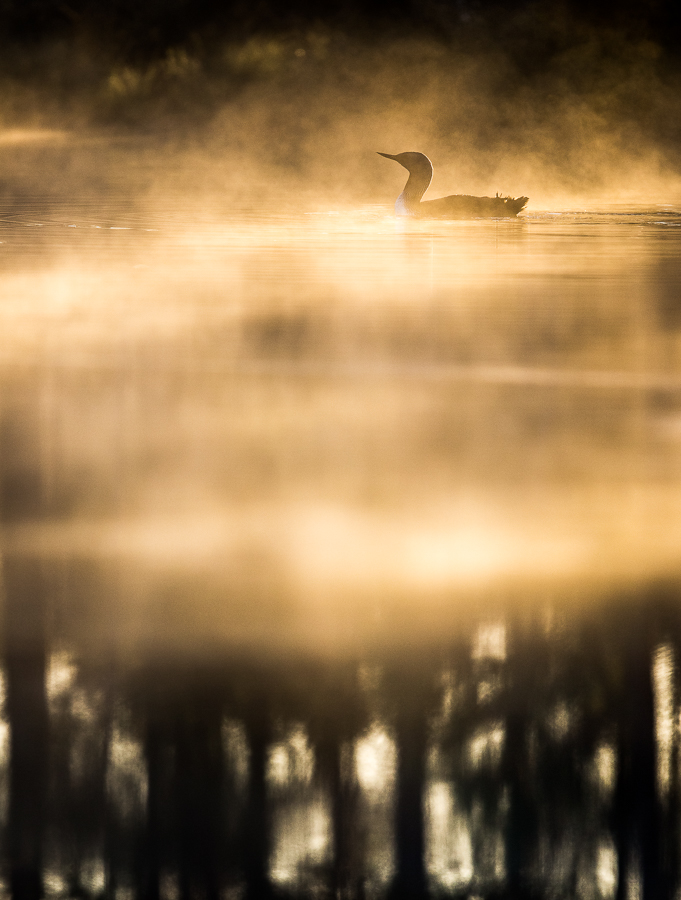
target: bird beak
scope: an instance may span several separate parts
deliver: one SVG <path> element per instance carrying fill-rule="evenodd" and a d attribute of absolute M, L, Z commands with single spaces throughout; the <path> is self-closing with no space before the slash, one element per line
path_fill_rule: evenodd
<path fill-rule="evenodd" d="M 386 158 L 395 160 L 395 156 L 391 155 L 392 154 L 383 153 L 379 151 L 377 151 L 378 155 L 380 155 Z"/>

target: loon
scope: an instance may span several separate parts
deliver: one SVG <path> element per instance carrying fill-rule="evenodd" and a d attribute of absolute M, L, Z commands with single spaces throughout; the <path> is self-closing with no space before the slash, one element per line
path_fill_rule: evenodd
<path fill-rule="evenodd" d="M 395 202 L 395 214 L 399 216 L 411 216 L 435 218 L 515 217 L 528 203 L 528 197 L 515 198 L 499 196 L 493 197 L 478 197 L 466 195 L 452 195 L 434 200 L 422 201 L 422 197 L 430 184 L 433 173 L 433 167 L 430 160 L 425 154 L 418 152 L 405 152 L 394 155 L 378 152 L 382 157 L 395 160 L 409 171 L 409 177 L 404 189 Z"/>

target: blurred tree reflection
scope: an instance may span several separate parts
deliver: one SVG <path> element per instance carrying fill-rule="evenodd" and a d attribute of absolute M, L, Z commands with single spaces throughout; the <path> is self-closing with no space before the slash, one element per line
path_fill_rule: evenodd
<path fill-rule="evenodd" d="M 48 777 L 48 712 L 45 686 L 46 666 L 46 612 L 50 580 L 40 558 L 30 554 L 9 552 L 4 555 L 2 573 L 4 585 L 4 656 L 7 688 L 6 705 L 10 731 L 10 769 L 7 838 L 7 860 L 10 892 L 14 898 L 33 900 L 42 896 L 43 853 Z M 34 522 L 46 513 L 47 506 L 46 490 L 41 477 L 40 385 L 31 379 L 11 384 L 11 403 L 5 402 L 0 410 L 0 524 L 6 529 Z"/>
<path fill-rule="evenodd" d="M 0 515 L 6 536 L 3 563 L 6 706 L 10 759 L 8 818 L 0 859 L 13 898 L 127 896 L 152 900 L 215 900 L 219 897 L 323 896 L 360 899 L 369 894 L 403 898 L 480 896 L 488 900 L 530 900 L 600 896 L 626 900 L 637 889 L 641 900 L 673 900 L 679 889 L 679 588 L 674 580 L 615 595 L 586 610 L 558 613 L 549 605 L 490 617 L 491 607 L 457 634 L 397 654 L 376 649 L 343 661 L 303 656 L 215 655 L 210 658 L 157 656 L 129 662 L 100 655 L 47 629 L 52 611 L 65 601 L 56 598 L 57 568 L 13 540 L 19 529 L 54 514 L 46 467 L 39 383 L 23 381 L 4 404 L 0 421 Z M 394 745 L 395 772 L 375 780 L 386 794 L 394 791 L 394 824 L 381 846 L 384 888 L 370 882 L 369 835 L 379 806 L 366 802 L 367 780 L 357 749 L 373 732 Z M 274 869 L 281 842 L 294 849 L 286 881 Z M 306 817 L 318 816 L 317 826 L 299 827 Z M 439 818 L 431 813 L 439 796 Z"/>

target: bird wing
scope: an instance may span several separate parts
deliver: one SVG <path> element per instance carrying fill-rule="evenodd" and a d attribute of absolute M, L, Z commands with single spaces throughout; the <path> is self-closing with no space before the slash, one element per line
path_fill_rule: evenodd
<path fill-rule="evenodd" d="M 491 197 L 477 197 L 469 195 L 452 195 L 434 200 L 422 201 L 419 206 L 419 215 L 427 217 L 458 218 L 491 217 L 510 217 L 514 216 L 523 209 L 528 201 L 528 197 L 513 198 Z"/>

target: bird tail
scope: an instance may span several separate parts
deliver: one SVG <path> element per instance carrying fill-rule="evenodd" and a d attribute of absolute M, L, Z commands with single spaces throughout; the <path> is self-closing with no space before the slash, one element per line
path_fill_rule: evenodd
<path fill-rule="evenodd" d="M 506 206 L 515 214 L 519 213 L 523 209 L 524 209 L 529 199 L 528 197 L 521 197 L 517 198 L 506 198 Z"/>

